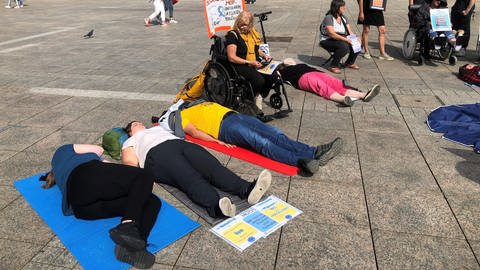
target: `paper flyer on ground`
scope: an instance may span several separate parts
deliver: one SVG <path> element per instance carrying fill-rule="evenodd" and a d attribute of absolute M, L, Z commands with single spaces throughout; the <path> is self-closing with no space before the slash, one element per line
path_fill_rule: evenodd
<path fill-rule="evenodd" d="M 236 216 L 228 219 L 222 222 L 211 229 L 212 232 L 239 250 L 242 251 L 251 245 L 259 239 L 266 237 L 295 217 L 304 212 L 272 195 L 263 201 L 247 209 Z"/>
<path fill-rule="evenodd" d="M 278 66 L 278 65 L 282 63 L 281 61 L 272 60 L 269 64 L 262 68 L 256 70 L 259 72 L 264 74 L 271 75 Z"/>

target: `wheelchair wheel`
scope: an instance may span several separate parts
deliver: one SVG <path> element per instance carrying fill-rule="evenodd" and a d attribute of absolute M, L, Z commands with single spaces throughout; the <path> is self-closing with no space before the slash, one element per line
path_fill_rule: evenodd
<path fill-rule="evenodd" d="M 205 84 L 205 90 L 208 100 L 213 101 L 222 105 L 229 107 L 232 101 L 231 92 L 232 86 L 228 72 L 223 65 L 216 63 L 212 63 L 208 70 L 206 71 Z"/>
<path fill-rule="evenodd" d="M 275 93 L 270 96 L 270 104 L 272 108 L 279 110 L 282 106 L 283 105 L 283 101 L 280 94 L 279 93 Z"/>
<path fill-rule="evenodd" d="M 452 54 L 449 58 L 449 64 L 451 65 L 455 65 L 457 62 L 457 57 L 453 55 Z"/>
<path fill-rule="evenodd" d="M 402 50 L 403 57 L 409 60 L 413 58 L 416 48 L 417 44 L 416 31 L 413 29 L 409 29 L 404 35 Z"/>

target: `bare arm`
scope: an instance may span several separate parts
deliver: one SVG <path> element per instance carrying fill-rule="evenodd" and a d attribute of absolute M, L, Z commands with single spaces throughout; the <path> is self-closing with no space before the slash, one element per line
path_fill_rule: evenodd
<path fill-rule="evenodd" d="M 228 144 L 215 138 L 208 134 L 196 128 L 192 123 L 189 123 L 185 126 L 184 131 L 187 135 L 188 134 L 193 137 L 198 139 L 210 142 L 215 142 L 219 144 L 224 145 L 229 148 L 235 147 L 235 145 Z"/>
<path fill-rule="evenodd" d="M 80 154 L 89 153 L 93 153 L 100 157 L 103 154 L 104 150 L 102 147 L 96 145 L 82 144 L 74 144 L 73 146 L 75 153 Z"/>
<path fill-rule="evenodd" d="M 409 2 L 409 6 L 413 5 L 414 0 L 409 0 L 408 4 Z"/>
<path fill-rule="evenodd" d="M 139 162 L 134 150 L 133 147 L 128 147 L 124 149 L 123 149 L 121 154 L 121 158 L 122 164 L 127 165 L 129 165 L 135 167 L 139 167 Z"/>
<path fill-rule="evenodd" d="M 249 61 L 245 59 L 241 58 L 236 55 L 237 50 L 237 46 L 234 44 L 228 44 L 226 48 L 228 60 L 232 63 L 237 64 L 241 64 L 239 65 L 246 64 L 256 68 L 261 67 L 261 64 L 257 61 Z"/>
<path fill-rule="evenodd" d="M 462 14 L 465 16 L 468 15 L 468 14 L 472 9 L 476 2 L 476 0 L 470 0 L 468 5 L 466 9 L 463 12 L 462 10 Z"/>
<path fill-rule="evenodd" d="M 365 0 L 358 0 L 359 10 L 358 20 L 363 22 L 364 18 L 364 9 L 363 11 L 364 6 L 363 1 Z"/>
<path fill-rule="evenodd" d="M 339 34 L 334 31 L 334 27 L 330 25 L 326 25 L 325 28 L 329 37 L 333 39 L 345 42 L 349 44 L 352 42 L 347 38 Z"/>

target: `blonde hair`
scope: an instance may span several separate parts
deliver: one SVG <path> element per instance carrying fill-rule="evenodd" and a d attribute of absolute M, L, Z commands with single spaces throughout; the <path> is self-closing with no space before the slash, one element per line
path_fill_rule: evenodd
<path fill-rule="evenodd" d="M 253 26 L 253 21 L 254 23 L 253 16 L 250 12 L 246 11 L 243 11 L 239 13 L 232 27 L 233 30 L 239 31 L 240 29 L 239 25 L 240 26 L 242 24 L 247 24 L 250 30 Z"/>
<path fill-rule="evenodd" d="M 42 185 L 42 188 L 47 189 L 51 187 L 56 184 L 55 179 L 52 172 L 49 172 L 46 177 L 45 184 Z"/>

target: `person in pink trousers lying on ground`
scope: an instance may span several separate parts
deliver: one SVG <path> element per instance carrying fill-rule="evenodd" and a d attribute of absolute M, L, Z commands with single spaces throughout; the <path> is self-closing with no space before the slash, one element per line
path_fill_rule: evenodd
<path fill-rule="evenodd" d="M 347 106 L 352 106 L 355 100 L 362 100 L 365 102 L 371 101 L 380 91 L 380 87 L 377 83 L 366 92 L 360 92 L 355 88 L 344 84 L 344 81 L 336 78 L 315 68 L 305 64 L 297 64 L 292 58 L 287 58 L 276 68 L 283 80 L 290 83 L 294 87 L 298 89 L 314 93 L 327 99 L 332 100 Z"/>

